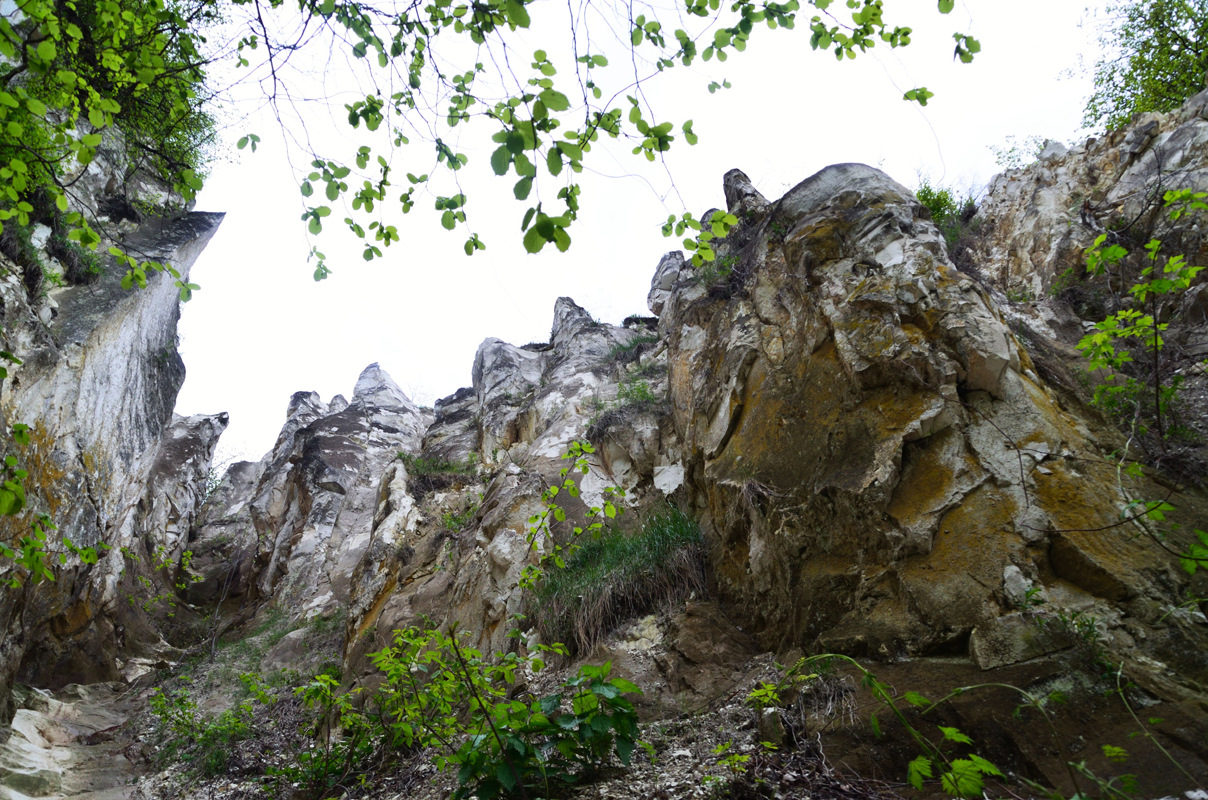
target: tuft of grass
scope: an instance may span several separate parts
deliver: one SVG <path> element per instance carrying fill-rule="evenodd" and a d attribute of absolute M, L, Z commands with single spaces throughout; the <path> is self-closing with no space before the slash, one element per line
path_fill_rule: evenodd
<path fill-rule="evenodd" d="M 706 584 L 703 542 L 698 524 L 682 511 L 669 507 L 647 518 L 640 532 L 630 535 L 614 532 L 582 545 L 567 561 L 566 568 L 549 571 L 536 590 L 537 626 L 545 642 L 565 642 L 576 652 L 587 652 L 605 635 L 626 620 L 685 599 L 694 592 L 704 592 Z"/>
<path fill-rule="evenodd" d="M 46 251 L 63 265 L 65 281 L 70 284 L 86 284 L 94 282 L 104 271 L 102 260 L 99 255 L 66 238 L 61 232 L 56 231 L 49 237 Z"/>
<path fill-rule="evenodd" d="M 478 460 L 477 454 L 471 452 L 465 461 L 448 460 L 433 456 L 429 457 L 419 456 L 399 451 L 397 458 L 405 463 L 408 474 L 408 487 L 417 502 L 421 501 L 430 493 L 463 486 L 477 474 Z"/>
<path fill-rule="evenodd" d="M 653 331 L 657 329 L 658 321 L 658 317 L 639 314 L 635 314 L 627 317 L 622 321 L 622 327 L 643 326 Z"/>
<path fill-rule="evenodd" d="M 627 363 L 638 358 L 646 345 L 658 342 L 658 336 L 652 333 L 638 335 L 626 343 L 615 345 L 610 351 L 606 359 L 606 363 Z"/>
<path fill-rule="evenodd" d="M 472 475 L 476 474 L 477 459 L 474 453 L 465 461 L 455 461 L 447 460 L 436 457 L 423 457 L 399 451 L 397 458 L 406 465 L 408 472 L 411 476 L 426 476 L 446 474 L 457 475 Z"/>
<path fill-rule="evenodd" d="M 695 269 L 694 279 L 696 283 L 706 287 L 710 287 L 719 282 L 730 277 L 738 263 L 738 256 L 731 253 L 711 261 L 706 261 Z"/>
<path fill-rule="evenodd" d="M 646 375 L 652 376 L 666 368 L 650 364 L 644 365 L 626 375 L 619 384 L 616 399 L 604 412 L 597 416 L 590 422 L 586 435 L 589 441 L 599 443 L 612 426 L 625 425 L 636 415 L 660 405 L 660 400 L 655 394 L 649 382 L 639 376 Z"/>

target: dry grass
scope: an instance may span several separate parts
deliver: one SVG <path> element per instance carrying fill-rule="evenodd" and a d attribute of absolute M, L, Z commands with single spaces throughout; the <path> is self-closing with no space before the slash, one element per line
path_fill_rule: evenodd
<path fill-rule="evenodd" d="M 678 509 L 669 508 L 650 517 L 637 534 L 612 533 L 582 546 L 561 570 L 552 570 L 537 588 L 537 611 L 538 629 L 546 642 L 562 641 L 577 652 L 584 652 L 624 621 L 704 591 L 706 582 L 703 544 L 697 523 Z"/>

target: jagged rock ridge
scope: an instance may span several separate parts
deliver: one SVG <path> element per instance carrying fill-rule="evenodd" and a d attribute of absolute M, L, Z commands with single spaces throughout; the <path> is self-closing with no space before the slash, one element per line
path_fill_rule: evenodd
<path fill-rule="evenodd" d="M 516 587 L 520 571 L 535 557 L 525 536 L 570 442 L 587 438 L 597 447 L 578 499 L 559 499 L 574 522 L 611 486 L 625 488 L 629 524 L 670 501 L 702 525 L 711 573 L 709 594 L 624 628 L 583 658 L 607 660 L 646 689 L 645 713 L 672 715 L 708 706 L 749 676 L 754 654 L 831 651 L 880 660 L 921 682 L 994 680 L 1050 689 L 1062 677 L 1057 654 L 1079 645 L 1069 626 L 1036 627 L 1036 601 L 1052 618 L 1092 620 L 1096 639 L 1126 669 L 1190 771 L 1208 771 L 1199 737 L 1208 665 L 1205 618 L 1182 601 L 1191 583 L 1174 558 L 1121 516 L 1135 499 L 1167 495 L 1160 473 L 1123 481 L 1110 454 L 1121 447 L 1121 433 L 1059 375 L 1052 351 L 1036 348 L 1036 336 L 1068 345 L 1087 324 L 1068 303 L 1012 301 L 1022 284 L 1048 290 L 1101 224 L 1068 211 L 1064 192 L 1128 204 L 1176 163 L 1185 185 L 1207 189 L 1201 96 L 1175 115 L 1139 121 L 1133 131 L 1062 154 L 1052 147 L 1037 165 L 996 179 L 979 214 L 983 228 L 957 269 L 927 212 L 904 186 L 864 164 L 833 165 L 769 202 L 738 169 L 723 178 L 726 206 L 741 222 L 717 250 L 730 273 L 696 271 L 680 252 L 660 259 L 649 293 L 650 318 L 632 317 L 622 326 L 597 323 L 568 297 L 557 300 L 549 343 L 519 347 L 488 338 L 475 355 L 472 384 L 426 409 L 414 405 L 376 364 L 361 374 L 350 400 L 295 393 L 276 444 L 261 462 L 235 464 L 201 510 L 156 508 L 143 481 L 144 521 L 119 529 L 144 538 L 163 527 L 166 553 L 192 552 L 183 598 L 230 630 L 273 609 L 295 619 L 341 617 L 345 683 L 371 687 L 376 678 L 367 655 L 389 644 L 393 630 L 410 625 L 460 626 L 488 650 L 511 648 L 516 614 L 540 615 L 543 609 Z M 993 704 L 961 712 L 1037 779 L 1061 781 L 1063 761 Z M 196 419 L 165 440 L 159 476 L 167 480 L 180 458 L 200 468 L 222 419 Z M 262 663 L 298 667 L 309 664 L 307 628 L 286 635 Z M 1201 492 L 1183 491 L 1171 546 L 1208 515 Z M 1103 714 L 1096 725 L 1125 736 L 1131 723 Z M 1194 344 L 1204 331 L 1192 324 L 1178 334 Z M 133 459 L 149 464 L 149 451 L 130 447 Z M 1020 253 L 1039 271 L 1036 285 Z M 1067 351 L 1066 371 L 1081 368 Z M 1117 156 L 1112 170 L 1093 166 Z"/>

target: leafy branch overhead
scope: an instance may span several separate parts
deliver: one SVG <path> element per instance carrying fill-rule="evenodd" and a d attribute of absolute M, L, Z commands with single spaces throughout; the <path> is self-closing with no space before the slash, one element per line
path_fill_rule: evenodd
<path fill-rule="evenodd" d="M 19 0 L 0 15 L 0 122 L 0 221 L 26 226 L 49 207 L 64 215 L 74 204 L 76 178 L 102 147 L 108 128 L 122 131 L 133 165 L 149 169 L 188 201 L 201 187 L 215 134 L 207 102 L 230 99 L 232 87 L 207 92 L 208 71 L 218 62 L 231 63 L 278 113 L 292 101 L 290 63 L 300 52 L 346 54 L 356 69 L 347 78 L 355 88 L 344 109 L 359 146 L 347 159 L 314 152 L 303 131 L 282 131 L 310 154 L 311 167 L 300 184 L 307 230 L 316 236 L 335 218 L 362 242 L 366 261 L 400 239 L 395 215 L 425 205 L 418 192 L 428 193 L 443 228 L 469 228 L 471 208 L 456 179 L 471 159 L 459 146 L 461 126 L 482 123 L 495 146 L 488 159 L 493 174 L 514 179 L 513 195 L 526 206 L 520 225 L 526 250 L 536 253 L 549 244 L 566 251 L 581 206 L 577 176 L 601 139 L 624 139 L 643 160 L 657 161 L 677 143 L 698 140 L 691 120 L 670 120 L 649 102 L 644 86 L 662 72 L 744 52 L 758 28 L 793 29 L 800 20 L 808 24 L 811 47 L 847 61 L 880 45 L 909 46 L 913 28 L 886 21 L 884 0 L 808 0 L 806 22 L 800 2 L 685 0 L 672 29 L 668 10 L 618 5 L 589 16 L 520 0 L 491 0 L 470 4 L 447 0 L 403 6 L 359 0 L 224 0 L 217 2 L 146 0 Z M 94 250 L 102 241 L 89 220 L 77 213 L 67 220 L 69 239 Z M 529 31 L 563 30 L 565 35 L 522 61 L 516 57 Z M 397 150 L 415 140 L 430 147 L 422 169 L 405 170 Z M 968 63 L 981 45 L 960 31 L 954 35 L 957 60 Z M 261 135 L 249 132 L 238 138 L 237 148 L 257 151 Z M 312 249 L 317 280 L 329 274 L 323 254 Z M 470 255 L 486 245 L 470 231 L 464 249 Z M 906 94 L 924 105 L 933 94 L 921 86 Z M 940 14 L 952 12 L 953 1 L 937 0 Z M 130 267 L 128 284 L 140 283 L 138 270 Z"/>
<path fill-rule="evenodd" d="M 607 139 L 624 140 L 643 161 L 658 161 L 678 142 L 697 143 L 692 120 L 669 120 L 649 102 L 644 86 L 661 73 L 745 51 L 757 28 L 794 29 L 803 11 L 800 1 L 772 2 L 684 0 L 674 29 L 664 24 L 670 13 L 650 7 L 617 6 L 592 15 L 564 17 L 565 8 L 516 0 L 492 0 L 471 4 L 440 0 L 403 9 L 359 1 L 302 0 L 300 21 L 289 38 L 320 49 L 319 40 L 350 53 L 368 90 L 346 105 L 347 122 L 362 143 L 349 160 L 311 151 L 313 169 L 300 184 L 306 205 L 301 218 L 316 236 L 335 218 L 362 243 L 362 257 L 371 261 L 400 239 L 394 214 L 430 204 L 443 228 L 466 230 L 466 254 L 486 248 L 472 228 L 472 206 L 458 179 L 462 169 L 486 169 L 457 145 L 465 125 L 486 126 L 491 174 L 511 180 L 514 198 L 527 205 L 519 220 L 525 250 L 535 254 L 551 244 L 563 252 L 571 245 L 570 229 L 580 213 L 581 187 L 577 179 L 597 146 Z M 912 27 L 887 23 L 883 0 L 809 0 L 810 46 L 846 61 L 881 44 L 893 48 L 910 45 Z M 289 101 L 283 66 L 294 46 L 279 36 L 259 4 L 248 23 L 254 34 L 241 40 L 234 51 L 239 66 L 268 72 L 275 92 L 269 99 L 278 105 Z M 567 34 L 553 47 L 532 50 L 530 57 L 516 57 L 529 30 L 549 31 L 556 25 Z M 955 33 L 956 59 L 967 64 L 981 45 L 968 34 Z M 413 141 L 431 149 L 406 156 L 406 162 L 424 165 L 406 172 L 399 150 Z M 316 280 L 330 274 L 324 254 L 312 248 Z M 924 105 L 934 94 L 921 86 L 905 96 Z M 248 133 L 237 145 L 254 149 L 260 138 Z M 276 1 L 270 8 L 282 17 L 296 13 Z M 954 2 L 938 0 L 938 12 L 949 14 Z M 710 91 L 730 84 L 713 82 Z"/>

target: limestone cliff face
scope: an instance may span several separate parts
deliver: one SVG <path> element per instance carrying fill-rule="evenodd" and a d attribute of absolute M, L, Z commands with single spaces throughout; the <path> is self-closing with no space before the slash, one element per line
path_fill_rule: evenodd
<path fill-rule="evenodd" d="M 549 343 L 519 347 L 488 338 L 475 356 L 472 385 L 437 403 L 433 418 L 412 406 L 374 366 L 362 377 L 351 404 L 295 394 L 278 445 L 262 463 L 238 465 L 213 498 L 193 536 L 196 601 L 272 603 L 294 616 L 346 614 L 346 676 L 370 676 L 367 654 L 388 644 L 397 627 L 457 623 L 490 649 L 506 648 L 514 614 L 535 611 L 515 586 L 522 568 L 535 557 L 525 537 L 543 489 L 555 480 L 569 442 L 587 437 L 598 447 L 580 499 L 563 504 L 573 519 L 600 502 L 604 486 L 623 486 L 633 513 L 670 501 L 690 510 L 705 530 L 718 611 L 697 606 L 667 622 L 660 636 L 668 650 L 650 682 L 698 701 L 710 690 L 684 676 L 708 669 L 692 651 L 705 638 L 772 650 L 821 649 L 883 659 L 925 656 L 966 656 L 982 669 L 1003 668 L 1070 645 L 1068 638 L 1038 635 L 1021 610 L 1028 598 L 1043 598 L 1054 613 L 1094 617 L 1117 656 L 1138 663 L 1148 685 L 1173 697 L 1192 696 L 1208 674 L 1204 627 L 1195 616 L 1172 613 L 1188 580 L 1175 561 L 1133 524 L 1117 525 L 1132 500 L 1166 493 L 1147 478 L 1121 482 L 1109 453 L 1119 445 L 1118 433 L 1074 396 L 1048 385 L 989 289 L 952 266 L 943 240 L 911 192 L 873 168 L 852 164 L 827 168 L 770 203 L 736 170 L 725 176 L 726 204 L 742 220 L 718 253 L 730 274 L 702 276 L 677 253 L 662 258 L 652 282 L 649 317 L 631 317 L 624 326 L 600 324 L 566 297 L 557 301 Z M 1192 495 L 1185 506 L 1193 517 L 1203 500 Z M 389 425 L 376 421 L 389 406 Z"/>
<path fill-rule="evenodd" d="M 728 247 L 738 264 L 725 285 L 705 287 L 682 269 L 659 320 L 670 363 L 670 402 L 691 490 L 710 536 L 719 593 L 737 602 L 766 648 L 811 647 L 890 659 L 928 654 L 966 653 L 985 669 L 1030 658 L 1043 652 L 1041 644 L 1018 634 L 1022 593 L 1033 586 L 1056 607 L 1085 611 L 1108 623 L 1119 646 L 1145 640 L 1150 653 L 1196 675 L 1205 674 L 1201 628 L 1157 625 L 1186 580 L 1169 557 L 1151 542 L 1115 525 L 1132 499 L 1167 494 L 1154 484 L 1120 485 L 1110 458 L 1117 434 L 1078 404 L 1067 402 L 1046 386 L 986 290 L 951 265 L 933 226 L 910 193 L 878 171 L 859 165 L 839 165 L 811 177 L 774 204 L 758 203 Z"/>
<path fill-rule="evenodd" d="M 1105 316 L 1132 305 L 1128 290 L 1148 263 L 1143 246 L 1153 240 L 1161 241 L 1163 256 L 1181 254 L 1192 265 L 1208 264 L 1208 243 L 1194 214 L 1172 222 L 1164 198 L 1171 191 L 1208 192 L 1208 92 L 1202 92 L 1171 113 L 1142 114 L 1129 126 L 1070 148 L 1051 142 L 1035 163 L 997 175 L 973 219 L 966 259 L 977 278 L 994 291 L 1008 321 L 1044 356 L 1038 365 L 1052 383 L 1078 392 L 1085 366 L 1073 348 Z M 1208 281 L 1201 275 L 1187 291 L 1162 299 L 1156 314 L 1165 325 L 1162 359 L 1163 380 L 1182 380 L 1180 398 L 1172 406 L 1172 421 L 1191 435 L 1144 443 L 1149 457 L 1180 480 L 1203 485 L 1208 463 L 1208 377 L 1201 363 L 1208 354 Z M 1131 253 L 1124 261 L 1099 276 L 1087 276 L 1084 250 L 1100 236 Z"/>
<path fill-rule="evenodd" d="M 726 207 L 741 220 L 718 250 L 718 270 L 696 270 L 677 252 L 661 258 L 651 284 L 648 315 L 602 325 L 567 297 L 556 302 L 549 342 L 520 347 L 488 338 L 475 355 L 472 384 L 426 409 L 418 406 L 375 364 L 364 370 L 349 400 L 295 393 L 274 449 L 261 462 L 236 464 L 198 512 L 199 486 L 224 418 L 169 419 L 181 367 L 169 348 L 176 310 L 166 281 L 134 295 L 63 293 L 49 328 L 5 326 L 39 353 L 6 388 L 6 413 L 42 420 L 73 499 L 56 517 L 76 541 L 120 544 L 168 568 L 126 573 L 184 582 L 177 599 L 229 626 L 276 608 L 293 619 L 342 616 L 346 680 L 371 683 L 369 655 L 405 625 L 458 625 L 488 651 L 509 648 L 517 614 L 541 613 L 516 582 L 535 554 L 525 534 L 572 441 L 588 439 L 596 448 L 578 498 L 558 498 L 571 521 L 581 521 L 611 485 L 627 490 L 621 526 L 636 527 L 645 512 L 671 502 L 701 522 L 711 571 L 708 595 L 641 623 L 596 653 L 648 688 L 648 711 L 671 713 L 705 704 L 733 685 L 738 663 L 759 651 L 835 651 L 887 661 L 928 657 L 966 669 L 997 670 L 1030 664 L 1072 644 L 1067 631 L 1038 629 L 1025 609 L 1041 599 L 1050 614 L 1087 619 L 1134 680 L 1164 702 L 1198 702 L 1208 676 L 1208 625 L 1182 605 L 1189 578 L 1137 520 L 1120 523 L 1135 500 L 1169 496 L 1161 474 L 1123 478 L 1113 457 L 1121 434 L 1055 373 L 1048 347 L 1072 343 L 1088 323 L 1068 304 L 1011 302 L 1021 286 L 1047 290 L 1097 234 L 1093 217 L 1067 210 L 1074 195 L 1122 209 L 1177 170 L 1196 188 L 1206 149 L 1198 98 L 1179 114 L 1141 121 L 1134 129 L 998 178 L 980 212 L 981 232 L 960 272 L 927 213 L 906 188 L 867 165 L 833 165 L 770 202 L 737 169 L 724 176 Z M 133 672 L 172 632 L 164 619 L 125 611 L 117 546 L 96 569 L 69 571 L 54 592 L 23 592 L 1 606 L 9 681 L 25 651 L 26 677 L 42 683 L 84 675 L 70 648 L 83 641 L 95 678 Z M 167 228 L 174 261 L 185 264 L 216 220 L 189 214 Z M 302 664 L 306 628 L 287 635 L 264 663 Z M 1181 522 L 1203 524 L 1205 499 L 1190 489 L 1179 496 Z M 1199 230 L 1190 224 L 1169 234 L 1194 244 Z"/>
<path fill-rule="evenodd" d="M 1006 290 L 1043 299 L 1066 270 L 1083 271 L 1083 250 L 1107 230 L 1137 233 L 1161 215 L 1162 196 L 1167 190 L 1189 188 L 1198 191 L 1208 190 L 1208 91 L 1189 99 L 1179 110 L 1165 114 L 1154 112 L 1141 115 L 1128 126 L 1069 148 L 1050 142 L 1035 163 L 1000 174 L 992 181 L 977 216 L 986 233 L 974 246 L 976 266 L 989 281 Z M 1189 261 L 1203 264 L 1208 251 L 1197 226 L 1185 225 L 1177 230 Z"/>
<path fill-rule="evenodd" d="M 48 550 L 59 553 L 63 537 L 81 546 L 103 547 L 98 565 L 82 566 L 74 558 L 59 570 L 55 583 L 0 589 L 0 720 L 10 717 L 9 688 L 14 678 L 42 686 L 110 679 L 144 671 L 165 645 L 152 617 L 140 609 L 158 594 L 161 607 L 172 595 L 175 568 L 201 496 L 216 440 L 226 425 L 226 415 L 177 418 L 172 411 L 185 371 L 175 346 L 180 292 L 167 274 L 153 273 L 144 291 L 121 290 L 121 272 L 103 260 L 100 275 L 72 274 L 46 244 L 52 234 L 45 225 L 34 225 L 34 241 L 45 275 L 58 275 L 59 287 L 4 259 L 0 278 L 4 347 L 25 362 L 10 368 L 0 401 L 6 426 L 21 423 L 31 427 L 31 444 L 22 448 L 9 441 L 6 449 L 28 473 L 29 514 L 0 522 L 7 543 L 29 533 L 31 513 L 48 512 L 58 529 L 50 533 Z M 110 142 L 77 184 L 87 211 L 100 215 L 97 229 L 142 259 L 170 262 L 184 276 L 221 221 L 223 215 L 191 212 L 151 219 L 133 211 L 132 200 L 146 197 L 150 184 L 140 175 L 127 176 L 120 143 Z M 0 568 L 4 582 L 20 573 L 7 560 Z M 169 196 L 158 186 L 149 200 L 157 204 Z M 140 589 L 139 575 L 150 583 Z"/>
<path fill-rule="evenodd" d="M 204 507 L 191 546 L 195 556 L 192 567 L 201 579 L 189 588 L 189 599 L 198 602 L 237 602 L 249 610 L 264 602 L 276 603 L 301 618 L 348 605 L 354 569 L 372 543 L 372 522 L 378 506 L 379 482 L 399 453 L 418 453 L 432 414 L 415 406 L 376 364 L 361 374 L 350 402 L 339 396 L 324 404 L 316 393 L 298 392 L 290 400 L 285 424 L 274 448 L 260 464 L 243 463 L 233 466 L 209 503 Z"/>

